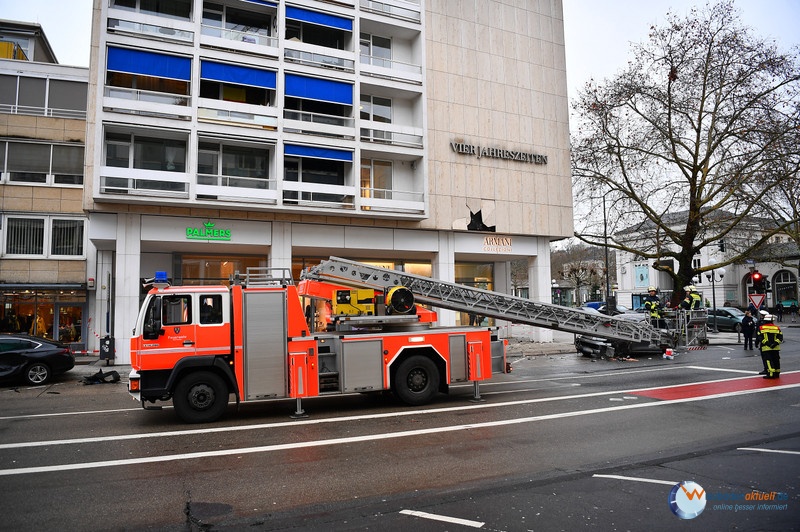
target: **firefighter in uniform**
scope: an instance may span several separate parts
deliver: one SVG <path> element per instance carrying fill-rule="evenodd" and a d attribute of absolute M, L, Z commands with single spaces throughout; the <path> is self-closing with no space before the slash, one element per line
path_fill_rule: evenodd
<path fill-rule="evenodd" d="M 651 323 L 653 327 L 661 327 L 661 315 L 662 305 L 660 300 L 657 295 L 657 288 L 651 285 L 648 289 L 648 295 L 644 299 L 644 308 L 649 314 Z"/>
<path fill-rule="evenodd" d="M 780 377 L 780 346 L 783 340 L 783 335 L 780 328 L 774 324 L 774 317 L 770 314 L 765 314 L 758 329 L 758 338 L 760 342 L 761 355 L 764 366 L 764 379 L 775 379 Z"/>
<path fill-rule="evenodd" d="M 702 309 L 702 299 L 698 293 L 696 292 L 696 288 L 692 285 L 688 285 L 684 287 L 686 293 L 686 297 L 680 304 L 680 308 L 684 310 L 697 310 Z"/>

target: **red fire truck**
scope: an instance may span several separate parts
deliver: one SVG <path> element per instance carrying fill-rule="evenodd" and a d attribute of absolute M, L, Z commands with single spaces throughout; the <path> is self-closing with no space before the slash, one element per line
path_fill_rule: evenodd
<path fill-rule="evenodd" d="M 474 382 L 474 395 L 479 398 L 478 383 L 491 377 L 493 371 L 505 371 L 505 341 L 498 338 L 494 327 L 437 327 L 435 313 L 415 304 L 413 292 L 401 285 L 384 286 L 355 275 L 330 282 L 309 278 L 295 285 L 289 271 L 258 268 L 232 279 L 230 286 L 169 286 L 165 272 L 158 272 L 140 310 L 131 343 L 130 394 L 147 409 L 161 408 L 156 403 L 171 400 L 178 417 L 188 423 L 213 422 L 225 414 L 232 393 L 237 403 L 275 399 L 296 399 L 296 416 L 304 415 L 301 398 L 391 390 L 401 401 L 410 405 L 423 405 L 455 383 Z"/>

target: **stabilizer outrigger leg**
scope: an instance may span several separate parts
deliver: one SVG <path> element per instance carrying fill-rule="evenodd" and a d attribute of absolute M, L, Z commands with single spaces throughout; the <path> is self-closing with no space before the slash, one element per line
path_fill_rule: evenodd
<path fill-rule="evenodd" d="M 301 402 L 301 398 L 297 397 L 296 400 L 296 409 L 294 413 L 290 417 L 293 419 L 298 419 L 307 418 L 308 416 L 303 410 Z"/>

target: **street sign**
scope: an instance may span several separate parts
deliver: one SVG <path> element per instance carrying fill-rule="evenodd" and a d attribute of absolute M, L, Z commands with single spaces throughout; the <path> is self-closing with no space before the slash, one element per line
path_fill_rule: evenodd
<path fill-rule="evenodd" d="M 766 294 L 751 294 L 750 293 L 749 298 L 751 302 L 756 308 L 756 309 L 760 309 L 766 297 Z"/>

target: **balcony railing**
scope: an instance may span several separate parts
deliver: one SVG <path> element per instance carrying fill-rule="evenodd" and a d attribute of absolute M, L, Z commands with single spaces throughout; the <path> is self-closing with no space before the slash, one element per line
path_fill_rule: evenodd
<path fill-rule="evenodd" d="M 244 202 L 254 202 L 276 204 L 278 198 L 277 181 L 272 179 L 221 175 L 197 174 L 196 196 L 201 197 L 211 197 L 215 199 Z"/>
<path fill-rule="evenodd" d="M 383 189 L 362 187 L 360 202 L 362 210 L 368 210 L 394 212 L 403 212 L 420 214 L 424 212 L 425 207 L 424 202 L 425 197 L 423 192 Z"/>
<path fill-rule="evenodd" d="M 149 24 L 135 22 L 113 18 L 109 18 L 107 25 L 109 32 L 134 34 L 142 37 L 158 39 L 163 39 L 187 43 L 192 43 L 194 40 L 194 32 Z"/>
<path fill-rule="evenodd" d="M 294 120 L 311 123 L 354 128 L 354 118 L 343 117 L 318 113 L 314 113 L 288 109 L 284 109 L 284 118 L 288 120 Z"/>
<path fill-rule="evenodd" d="M 420 135 L 416 135 L 378 129 L 360 128 L 360 137 L 362 141 L 367 141 L 377 143 L 381 143 L 399 146 L 418 148 L 423 148 L 423 137 Z"/>
<path fill-rule="evenodd" d="M 278 43 L 277 37 L 270 36 L 267 28 L 256 29 L 253 31 L 244 31 L 229 29 L 225 29 L 207 25 L 201 25 L 201 34 L 205 36 L 218 38 L 230 41 L 247 43 L 260 46 L 277 47 Z"/>
<path fill-rule="evenodd" d="M 102 166 L 100 170 L 100 192 L 104 194 L 115 194 L 138 195 L 158 197 L 170 197 L 189 198 L 189 189 L 188 174 L 181 172 L 170 172 Z"/>
<path fill-rule="evenodd" d="M 39 116 L 43 116 L 57 118 L 64 118 L 86 120 L 86 110 L 61 109 L 30 106 L 23 106 L 12 104 L 0 104 L 0 114 L 15 114 Z"/>
<path fill-rule="evenodd" d="M 104 93 L 106 97 L 116 98 L 137 101 L 182 106 L 187 107 L 190 105 L 191 97 L 177 94 L 149 91 L 138 89 L 108 86 L 106 86 Z"/>
<path fill-rule="evenodd" d="M 320 53 L 310 52 L 286 48 L 284 52 L 285 59 L 294 63 L 340 70 L 348 72 L 354 72 L 354 61 L 350 59 L 342 58 Z"/>
<path fill-rule="evenodd" d="M 329 185 L 291 181 L 283 181 L 283 205 L 298 205 L 342 209 L 353 209 L 357 190 L 355 186 Z"/>
<path fill-rule="evenodd" d="M 276 116 L 265 115 L 224 109 L 218 109 L 206 107 L 198 107 L 197 112 L 198 121 L 228 123 L 247 126 L 273 130 L 277 129 L 278 124 L 278 120 Z"/>
<path fill-rule="evenodd" d="M 419 23 L 421 21 L 421 17 L 418 2 L 410 2 L 417 4 L 417 10 L 402 7 L 388 3 L 371 0 L 361 0 L 360 5 L 363 10 L 369 12 L 376 13 Z"/>

